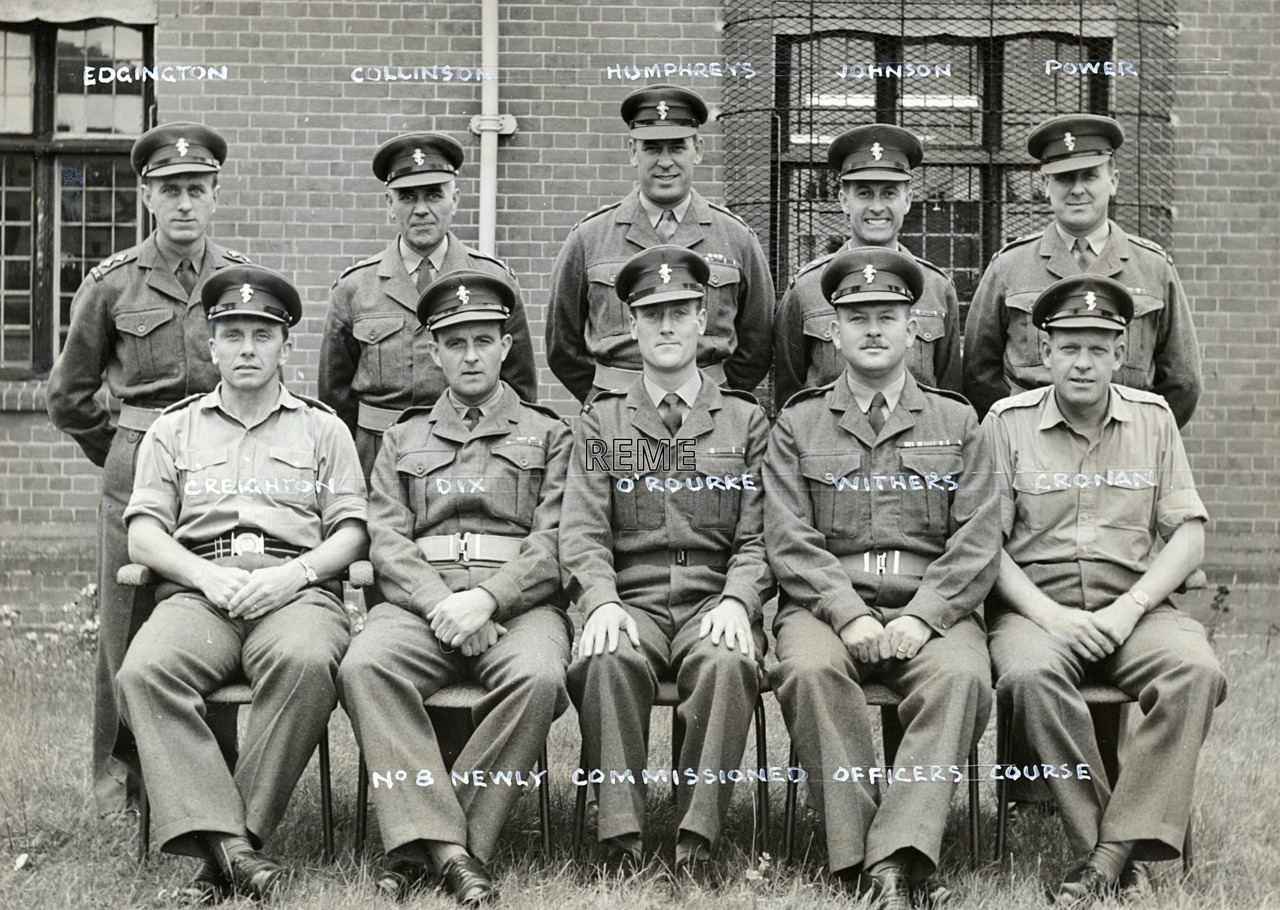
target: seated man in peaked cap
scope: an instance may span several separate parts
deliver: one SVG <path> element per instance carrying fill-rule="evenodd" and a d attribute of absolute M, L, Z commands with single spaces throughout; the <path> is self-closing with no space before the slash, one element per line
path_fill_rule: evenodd
<path fill-rule="evenodd" d="M 1189 818 L 1197 759 L 1215 708 L 1226 695 L 1226 681 L 1200 624 L 1171 606 L 1167 598 L 1202 561 L 1207 514 L 1195 490 L 1174 415 L 1163 397 L 1111 382 L 1125 357 L 1125 331 L 1134 315 L 1134 301 L 1127 287 L 1106 277 L 1087 275 L 1062 279 L 1038 296 L 1031 314 L 1034 326 L 1048 334 L 1040 343 L 1041 358 L 1053 384 L 996 402 L 983 424 L 1002 504 L 1004 546 L 994 593 L 989 642 L 1000 708 L 1012 714 L 1014 737 L 1044 763 L 1083 763 L 1096 773 L 1068 778 L 1046 776 L 1074 850 L 1083 857 L 1051 895 L 1059 906 L 1078 908 L 1117 894 L 1134 878 L 1133 861 L 1178 858 Z M 1081 683 L 1095 680 L 1117 685 L 1138 701 L 1119 753 L 1120 774 L 1113 789 L 1108 785 Z"/>
<path fill-rule="evenodd" d="M 435 280 L 421 296 L 417 316 L 431 337 L 429 351 L 443 373 L 446 390 L 431 407 L 410 408 L 385 434 L 373 475 L 371 494 L 371 559 L 388 601 L 374 607 L 339 669 L 339 690 L 371 772 L 403 769 L 429 772 L 431 786 L 373 784 L 372 796 L 390 863 L 378 881 L 380 891 L 401 898 L 430 870 L 441 873 L 448 890 L 463 904 L 474 906 L 497 896 L 487 864 L 522 785 L 549 785 L 533 771 L 553 720 L 569 706 L 564 679 L 572 635 L 562 591 L 556 538 L 571 438 L 567 424 L 552 410 L 523 402 L 499 376 L 513 341 L 506 328 L 516 298 L 514 286 L 499 276 L 458 270 Z M 449 683 L 477 679 L 491 693 L 472 711 L 476 727 L 454 764 L 457 769 L 508 776 L 452 786 L 424 700 Z"/>
<path fill-rule="evenodd" d="M 830 333 L 847 366 L 833 383 L 796 394 L 778 416 L 765 461 L 765 541 L 782 592 L 775 627 L 779 660 L 770 677 L 825 822 L 830 869 L 837 878 L 871 893 L 875 908 L 897 910 L 947 892 L 934 876 L 955 783 L 964 778 L 968 754 L 985 727 L 990 711 L 990 667 L 979 609 L 995 578 L 999 513 L 976 415 L 960 394 L 920 386 L 905 365 L 917 331 L 911 308 L 924 286 L 921 268 L 911 256 L 883 248 L 858 248 L 836 255 L 823 270 L 821 290 L 835 309 Z M 877 765 L 863 682 L 880 681 L 902 696 L 897 715 L 904 731 L 890 780 L 878 794 L 872 769 Z M 927 766 L 920 781 L 913 766 Z"/>
<path fill-rule="evenodd" d="M 337 702 L 335 676 L 349 636 L 339 585 L 324 585 L 365 554 L 366 493 L 350 434 L 330 409 L 286 390 L 278 375 L 292 348 L 287 331 L 302 316 L 298 292 L 282 275 L 253 265 L 222 269 L 205 283 L 201 297 L 211 325 L 210 353 L 222 379 L 214 390 L 171 406 L 155 421 L 140 447 L 136 482 L 126 515 L 131 557 L 164 577 L 155 611 L 135 637 L 115 681 L 120 711 L 136 738 L 158 838 L 164 850 L 204 860 L 185 897 L 210 904 L 232 891 L 263 900 L 281 887 L 284 869 L 257 850 L 272 834 Z M 255 692 L 233 775 L 204 719 L 204 698 L 216 689 L 244 678 Z"/>
<path fill-rule="evenodd" d="M 619 270 L 616 291 L 630 311 L 631 332 L 645 369 L 629 388 L 602 392 L 584 410 L 575 437 L 560 527 L 560 552 L 573 597 L 587 617 L 569 674 L 569 691 L 577 707 L 588 768 L 632 773 L 636 782 L 604 782 L 599 787 L 598 837 L 622 866 L 641 864 L 646 802 L 647 732 L 659 678 L 674 676 L 681 699 L 676 711 L 685 731 L 678 762 L 676 874 L 704 878 L 730 804 L 732 785 L 713 778 L 721 772 L 739 769 L 758 691 L 759 663 L 766 645 L 761 624 L 762 605 L 773 595 L 773 579 L 764 555 L 759 471 L 767 434 L 766 416 L 750 394 L 720 388 L 696 363 L 699 338 L 706 328 L 707 262 L 690 250 L 662 244 L 636 255 Z M 635 461 L 636 451 L 658 453 L 657 461 Z"/>

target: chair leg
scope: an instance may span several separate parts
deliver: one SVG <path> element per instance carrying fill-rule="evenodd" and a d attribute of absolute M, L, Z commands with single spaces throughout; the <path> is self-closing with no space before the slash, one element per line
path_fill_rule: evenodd
<path fill-rule="evenodd" d="M 685 726 L 679 716 L 679 704 L 672 705 L 672 769 L 680 768 L 680 759 L 685 733 Z M 671 800 L 673 805 L 678 804 L 679 794 L 679 786 L 673 781 L 671 792 Z"/>
<path fill-rule="evenodd" d="M 137 860 L 140 865 L 145 862 L 149 848 L 150 834 L 150 809 L 148 795 L 144 779 L 139 784 L 139 799 L 138 806 L 139 814 L 137 852 Z"/>
<path fill-rule="evenodd" d="M 576 857 L 583 848 L 587 795 L 588 784 L 577 785 L 572 833 L 572 851 Z M 585 768 L 586 764 L 585 746 L 580 753 L 579 768 Z"/>
<path fill-rule="evenodd" d="M 997 829 L 995 858 L 997 863 L 1004 864 L 1006 850 L 1006 838 L 1008 819 L 1008 783 L 1004 776 L 1002 767 L 1000 776 L 997 783 Z M 1012 732 L 1012 712 L 1002 710 L 997 702 L 997 727 L 996 760 L 997 765 L 1003 766 L 1008 763 Z"/>
<path fill-rule="evenodd" d="M 1106 704 L 1094 704 L 1089 706 L 1095 732 L 1096 741 L 1102 757 L 1105 772 L 1110 786 L 1114 789 L 1119 772 L 1118 748 L 1120 733 L 1122 705 Z"/>
<path fill-rule="evenodd" d="M 769 830 L 770 821 L 768 779 L 766 772 L 757 783 L 756 796 L 757 835 L 755 842 L 759 852 L 766 852 L 770 849 Z M 763 698 L 758 694 L 755 709 L 756 757 L 759 768 L 768 771 L 766 718 Z M 757 857 L 753 856 L 753 864 Z"/>
<path fill-rule="evenodd" d="M 328 729 L 326 725 L 318 744 L 322 827 L 323 831 L 323 856 L 325 863 L 332 863 L 334 855 L 334 825 L 332 808 L 331 775 Z"/>
<path fill-rule="evenodd" d="M 368 773 L 362 750 L 358 750 L 358 770 L 354 853 L 358 855 L 363 849 L 366 833 L 368 793 Z"/>
<path fill-rule="evenodd" d="M 884 750 L 885 763 L 887 767 L 892 767 L 904 734 L 902 726 L 898 717 L 896 705 L 881 705 L 882 739 Z"/>
<path fill-rule="evenodd" d="M 542 845 L 544 857 L 549 859 L 551 854 L 550 807 L 548 760 L 547 748 L 544 741 L 539 761 L 539 770 L 543 772 L 542 783 L 539 789 L 539 811 Z"/>
<path fill-rule="evenodd" d="M 788 778 L 784 808 L 784 855 L 789 864 L 793 859 L 793 853 L 795 834 L 795 826 L 796 806 L 798 791 L 798 783 L 790 774 L 788 769 Z M 793 742 L 790 750 L 788 764 L 790 769 L 798 766 L 798 756 L 797 751 Z"/>
<path fill-rule="evenodd" d="M 968 800 L 970 864 L 971 870 L 976 871 L 979 865 L 979 857 L 981 853 L 981 838 L 979 822 L 980 818 L 979 807 L 979 767 L 978 750 L 976 742 L 971 748 L 968 758 L 969 764 Z"/>
<path fill-rule="evenodd" d="M 1185 834 L 1182 855 L 1182 863 L 1184 875 L 1189 875 L 1192 869 L 1193 861 L 1192 826 L 1192 820 L 1189 816 L 1187 829 Z"/>

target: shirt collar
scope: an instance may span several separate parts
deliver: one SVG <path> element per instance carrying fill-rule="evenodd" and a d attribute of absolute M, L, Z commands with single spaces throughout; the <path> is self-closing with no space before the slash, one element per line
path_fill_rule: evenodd
<path fill-rule="evenodd" d="M 665 209 L 648 199 L 644 194 L 640 192 L 639 196 L 641 205 L 645 211 L 652 227 L 656 228 Z M 674 213 L 677 223 L 682 223 L 692 201 L 693 195 L 690 191 L 683 200 L 671 209 Z"/>
<path fill-rule="evenodd" d="M 489 398 L 477 405 L 467 405 L 460 402 L 450 388 L 447 393 L 448 399 L 459 415 L 463 416 L 470 407 L 477 407 L 480 411 L 482 416 L 488 416 L 494 408 L 501 397 L 503 389 L 501 380 L 496 386 Z"/>
<path fill-rule="evenodd" d="M 695 371 L 691 378 L 681 386 L 673 391 L 687 406 L 692 407 L 701 388 L 702 379 L 700 373 Z M 643 378 L 645 389 L 652 403 L 657 407 L 670 391 L 660 387 L 646 374 Z"/>
<path fill-rule="evenodd" d="M 278 386 L 278 393 L 276 401 L 271 410 L 274 411 L 280 408 L 297 409 L 302 407 L 304 403 L 289 391 L 285 384 L 281 383 Z M 220 381 L 214 390 L 204 395 L 198 402 L 199 407 L 206 409 L 216 408 L 230 414 L 223 405 L 222 395 L 223 383 Z"/>
<path fill-rule="evenodd" d="M 1101 255 L 1110 234 L 1110 221 L 1105 219 L 1099 227 L 1084 237 L 1095 255 Z M 1076 238 L 1064 230 L 1061 224 L 1055 221 L 1055 227 L 1061 239 L 1068 249 L 1073 248 Z"/>
<path fill-rule="evenodd" d="M 865 412 L 870 408 L 872 400 L 877 392 L 883 394 L 889 411 L 892 412 L 896 407 L 906 383 L 907 370 L 904 368 L 900 376 L 884 388 L 876 389 L 866 385 L 856 380 L 851 371 L 846 368 L 845 373 L 849 388 L 860 410 Z"/>
<path fill-rule="evenodd" d="M 399 250 L 406 272 L 412 276 L 416 273 L 424 258 L 426 258 L 439 274 L 442 270 L 444 259 L 447 254 L 448 246 L 448 235 L 446 234 L 436 248 L 428 257 L 423 257 L 411 248 L 401 236 L 398 240 Z"/>
<path fill-rule="evenodd" d="M 1046 397 L 1038 429 L 1043 431 L 1061 425 L 1071 428 L 1070 423 L 1062 413 L 1056 401 L 1056 389 L 1051 387 Z M 1102 423 L 1104 427 L 1113 420 L 1128 422 L 1132 420 L 1132 410 L 1128 402 L 1116 392 L 1116 386 L 1111 384 L 1107 408 Z"/>

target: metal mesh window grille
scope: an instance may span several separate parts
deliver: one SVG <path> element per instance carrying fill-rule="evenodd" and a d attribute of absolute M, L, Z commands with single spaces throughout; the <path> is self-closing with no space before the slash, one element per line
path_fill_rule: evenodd
<path fill-rule="evenodd" d="M 1170 233 L 1172 154 L 1170 61 L 1175 50 L 1173 2 L 1143 0 L 1007 3 L 921 3 L 777 2 L 742 0 L 725 4 L 727 57 L 754 61 L 755 79 L 726 79 L 721 119 L 725 135 L 727 202 L 762 235 L 781 289 L 801 265 L 841 245 L 850 233 L 838 200 L 839 181 L 826 166 L 826 150 L 832 138 L 851 126 L 877 121 L 897 124 L 916 132 L 925 146 L 925 161 L 913 176 L 913 204 L 899 236 L 909 249 L 951 273 L 963 306 L 970 299 L 987 260 L 1007 240 L 1042 229 L 1052 217 L 1025 141 L 1031 128 L 1049 116 L 1077 112 L 1105 113 L 1120 119 L 1128 139 L 1116 157 L 1122 180 L 1112 215 L 1128 229 L 1166 244 Z M 1080 63 L 1109 61 L 1118 74 L 1078 72 Z"/>

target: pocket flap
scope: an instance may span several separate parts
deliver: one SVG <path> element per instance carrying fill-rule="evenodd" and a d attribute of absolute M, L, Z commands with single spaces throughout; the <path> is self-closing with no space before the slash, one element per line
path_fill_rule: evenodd
<path fill-rule="evenodd" d="M 182 451 L 175 459 L 175 463 L 178 468 L 185 471 L 198 471 L 227 462 L 227 448 L 211 448 L 189 449 Z"/>
<path fill-rule="evenodd" d="M 456 455 L 456 450 L 450 449 L 431 449 L 405 452 L 398 457 L 396 466 L 399 473 L 418 477 L 422 477 L 454 462 Z"/>
<path fill-rule="evenodd" d="M 405 321 L 404 316 L 394 315 L 382 315 L 378 316 L 370 316 L 356 319 L 353 328 L 354 337 L 361 343 L 376 344 L 403 328 Z"/>
<path fill-rule="evenodd" d="M 492 450 L 492 454 L 509 462 L 521 470 L 544 469 L 546 462 L 546 451 L 543 447 L 524 444 L 509 444 L 496 446 Z"/>
<path fill-rule="evenodd" d="M 149 334 L 159 326 L 171 320 L 174 314 L 172 309 L 167 307 L 136 311 L 120 312 L 116 314 L 114 321 L 117 331 L 137 337 L 143 337 Z"/>
<path fill-rule="evenodd" d="M 862 457 L 860 452 L 847 452 L 843 453 L 800 455 L 800 474 L 809 479 L 828 484 L 835 484 L 837 478 L 844 477 L 857 472 L 860 468 Z"/>
<path fill-rule="evenodd" d="M 904 470 L 923 476 L 935 473 L 939 476 L 960 474 L 964 468 L 963 457 L 958 448 L 941 447 L 921 449 L 904 449 L 901 453 L 901 459 Z"/>
<path fill-rule="evenodd" d="M 301 469 L 314 469 L 316 465 L 315 453 L 312 449 L 278 446 L 272 446 L 268 448 L 268 453 L 271 458 Z"/>

